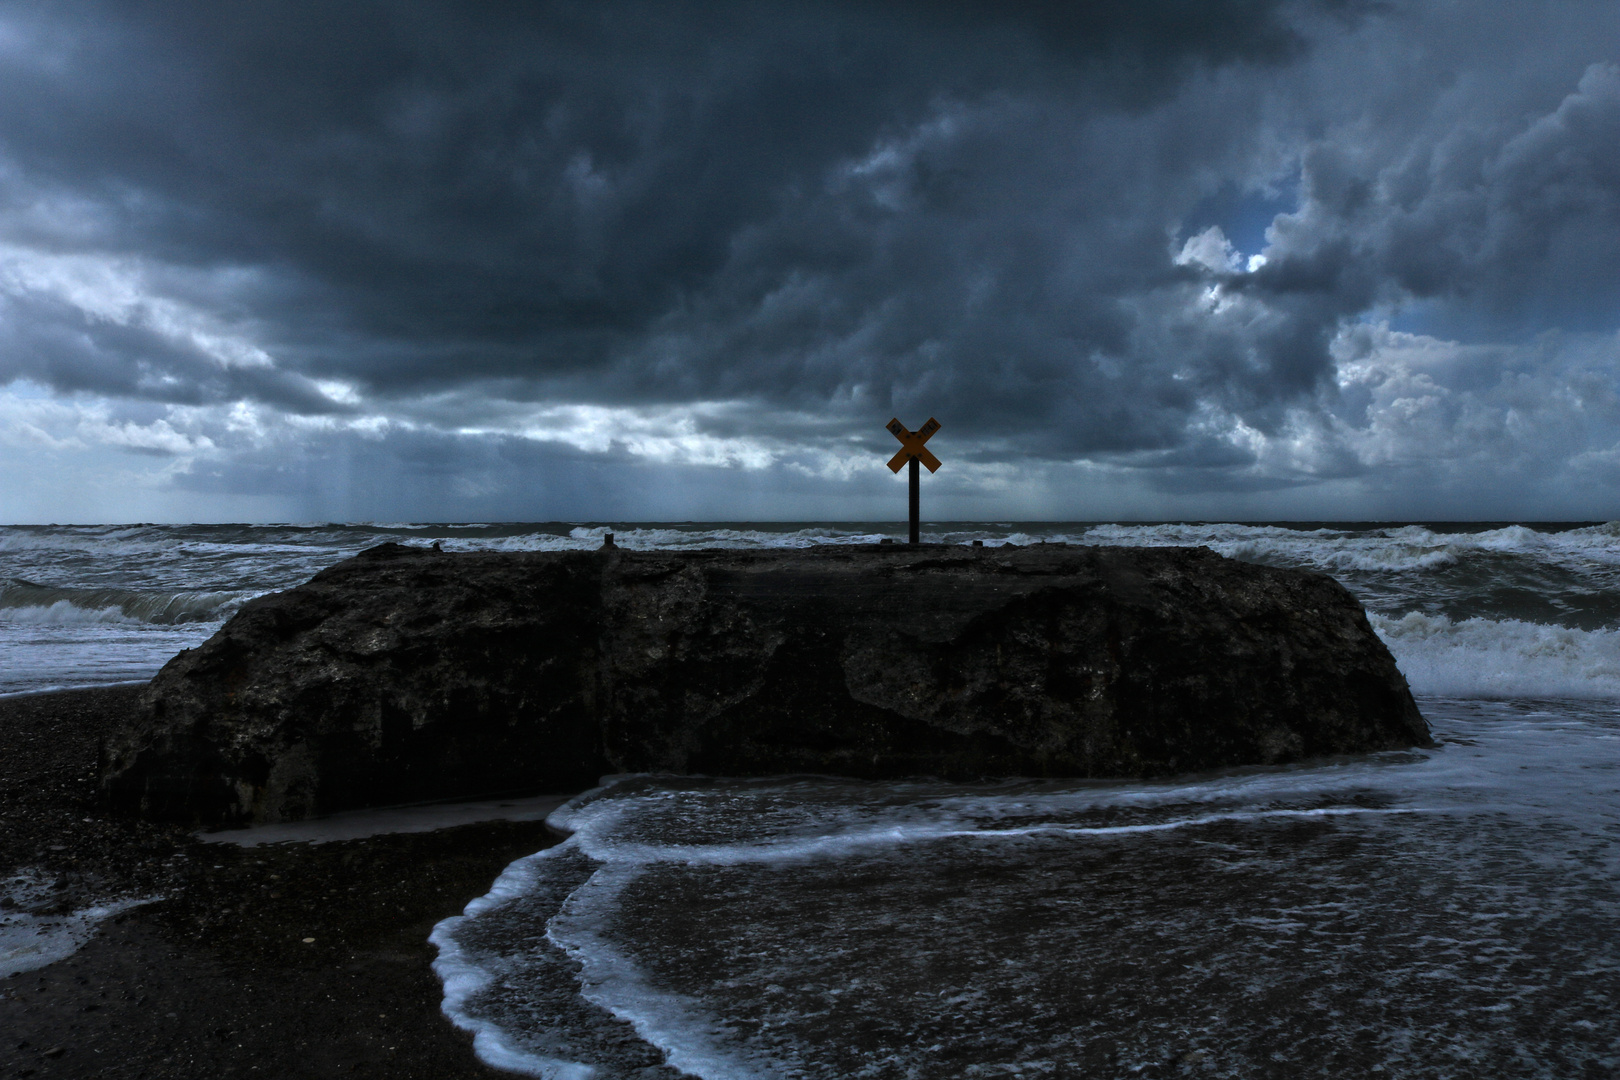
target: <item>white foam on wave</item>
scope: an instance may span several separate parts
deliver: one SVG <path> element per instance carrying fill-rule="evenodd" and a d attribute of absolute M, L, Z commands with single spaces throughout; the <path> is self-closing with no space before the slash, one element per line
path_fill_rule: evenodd
<path fill-rule="evenodd" d="M 921 823 L 878 823 L 871 826 L 801 838 L 774 838 L 763 842 L 714 844 L 695 843 L 666 845 L 601 840 L 599 832 L 578 838 L 580 849 L 593 858 L 620 866 L 648 866 L 667 862 L 693 866 L 736 866 L 795 862 L 824 857 L 842 857 L 864 849 L 883 849 L 955 839 L 1014 840 L 1038 836 L 1103 837 L 1189 829 L 1227 822 L 1256 822 L 1267 819 L 1302 819 L 1363 814 L 1407 813 L 1411 810 L 1367 807 L 1276 807 L 1196 814 L 1127 824 L 1089 825 L 1058 823 L 995 826 L 988 823 L 971 825 L 944 820 Z"/>
<path fill-rule="evenodd" d="M 521 1034 L 486 1016 L 475 1006 L 513 963 L 523 963 L 523 956 L 504 958 L 464 945 L 461 934 L 473 929 L 474 920 L 534 893 L 550 862 L 567 852 L 566 844 L 515 861 L 502 872 L 487 894 L 470 902 L 462 915 L 443 920 L 435 926 L 428 941 L 439 949 L 432 966 L 443 987 L 442 1011 L 456 1026 L 473 1033 L 476 1056 L 492 1067 L 548 1080 L 587 1080 L 596 1074 L 590 1066 L 537 1052 L 523 1045 Z"/>
<path fill-rule="evenodd" d="M 548 821 L 574 833 L 564 844 L 513 865 L 488 896 L 436 929 L 449 1014 L 479 1034 L 479 1054 L 492 1065 L 549 1077 L 589 1076 L 556 1033 L 523 1026 L 540 1014 L 524 995 L 562 983 L 632 1028 L 675 1067 L 708 1079 L 847 1075 L 850 1049 L 835 1017 L 844 993 L 864 1001 L 863 981 L 905 980 L 905 974 L 861 966 L 881 955 L 910 965 L 907 941 L 940 938 L 941 964 L 954 963 L 953 947 L 988 950 L 962 986 L 969 997 L 995 989 L 997 1015 L 1030 1026 L 1028 1046 L 1072 1052 L 1088 1038 L 1112 1039 L 1114 1022 L 1135 1024 L 1135 1012 L 1095 1016 L 1089 1036 L 1031 1019 L 1051 1012 L 1018 965 L 1042 966 L 1039 956 L 1004 955 L 975 936 L 973 920 L 997 921 L 998 906 L 1025 903 L 1017 885 L 1003 897 L 971 866 L 1005 866 L 1011 881 L 1039 885 L 1051 864 L 1108 870 L 1086 851 L 1124 853 L 1154 873 L 1157 846 L 1168 842 L 1222 874 L 1280 874 L 1285 885 L 1241 912 L 1245 928 L 1208 943 L 1233 969 L 1215 971 L 1216 982 L 1254 979 L 1259 992 L 1293 976 L 1293 960 L 1269 966 L 1268 951 L 1317 935 L 1338 949 L 1352 930 L 1375 947 L 1412 901 L 1399 890 L 1387 924 L 1372 910 L 1361 924 L 1333 914 L 1383 902 L 1386 888 L 1359 880 L 1293 883 L 1289 845 L 1276 863 L 1261 839 L 1297 825 L 1357 828 L 1366 839 L 1429 836 L 1415 858 L 1463 861 L 1500 910 L 1541 912 L 1502 878 L 1504 858 L 1534 894 L 1536 859 L 1547 858 L 1549 879 L 1579 896 L 1586 875 L 1613 876 L 1614 778 L 1620 775 L 1620 729 L 1608 705 L 1552 711 L 1457 702 L 1442 708 L 1444 748 L 1153 782 L 1024 781 L 970 785 L 919 782 L 864 784 L 825 777 L 735 781 L 626 776 L 559 809 Z M 1030 930 L 1084 947 L 1089 908 L 1119 902 L 1119 918 L 1135 918 L 1129 892 L 1107 876 L 1108 890 L 1094 898 L 1058 891 Z M 882 1075 L 944 1076 L 949 1067 L 929 1060 L 926 1043 L 905 1037 L 867 1062 Z M 1396 948 L 1411 951 L 1421 971 L 1391 960 L 1390 985 L 1404 994 L 1428 994 L 1430 947 L 1397 931 Z M 547 940 L 579 965 L 575 972 L 552 965 L 541 980 L 525 972 L 538 919 Z M 1534 998 L 1543 961 L 1526 955 L 1528 974 L 1499 975 L 1479 993 Z M 1174 910 L 1163 930 L 1118 941 L 1142 964 L 1179 937 Z M 1461 959 L 1512 943 L 1515 923 L 1497 932 L 1490 915 L 1456 951 Z M 932 867 L 944 859 L 976 884 L 931 900 Z M 712 948 L 680 929 L 661 931 L 668 910 L 728 941 Z M 955 1030 L 952 1002 L 943 999 L 920 1017 L 935 1028 Z M 1391 1062 L 1432 1051 L 1394 1041 L 1381 1048 Z M 1415 833 L 1377 825 L 1399 815 L 1434 823 Z M 570 858 L 584 868 L 562 887 L 547 875 Z M 697 952 L 726 966 L 693 974 L 682 967 Z M 1466 839 L 1502 826 L 1510 831 L 1464 851 Z M 1030 1071 L 1043 1057 L 1016 1054 L 1005 1063 Z M 1004 1066 L 961 1061 L 957 1076 Z M 943 944 L 954 921 L 970 915 L 954 945 Z M 1243 943 L 1258 927 L 1266 939 L 1260 953 Z M 764 938 L 736 923 L 741 918 L 762 920 Z M 1348 987 L 1364 977 L 1352 963 L 1341 976 Z M 533 894 L 549 887 L 556 899 L 536 906 Z M 1370 893 L 1344 904 L 1346 884 Z M 937 903 L 960 904 L 943 924 Z M 1190 961 L 1202 956 L 1197 939 L 1186 943 Z M 1209 1038 L 1232 1029 L 1216 1018 Z"/>
<path fill-rule="evenodd" d="M 179 651 L 199 645 L 218 629 L 218 623 L 190 622 L 171 625 L 157 625 L 126 621 L 39 623 L 7 622 L 0 612 L 0 694 L 7 695 L 76 687 L 105 686 L 148 680 Z"/>
<path fill-rule="evenodd" d="M 1445 750 L 1396 751 L 1290 765 L 1240 768 L 1203 775 L 1133 781 L 1021 780 L 964 785 L 939 782 L 866 783 L 819 776 L 738 781 L 666 776 L 626 776 L 562 806 L 546 819 L 583 855 L 605 865 L 646 867 L 661 864 L 717 867 L 799 863 L 951 840 L 999 843 L 1046 836 L 1113 837 L 1200 829 L 1211 825 L 1422 812 L 1478 812 L 1483 806 L 1583 816 L 1589 775 L 1569 765 L 1579 757 L 1578 748 L 1614 738 L 1611 722 L 1537 714 L 1527 719 L 1494 720 L 1486 727 L 1447 725 L 1456 742 Z M 1543 775 L 1534 792 L 1517 788 L 1519 771 L 1529 765 Z M 1488 754 L 1470 748 L 1482 737 L 1491 743 Z"/>
<path fill-rule="evenodd" d="M 124 527 L 71 527 L 50 529 L 34 527 L 0 527 L 0 552 L 54 551 L 58 550 L 93 551 L 99 554 L 157 550 L 161 542 L 159 537 L 149 535 L 144 539 L 140 538 L 143 530 Z"/>
<path fill-rule="evenodd" d="M 0 621 L 37 626 L 59 626 L 101 624 L 115 624 L 138 625 L 144 621 L 126 615 L 121 608 L 114 606 L 92 608 L 79 606 L 66 600 L 59 600 L 47 605 L 32 605 L 12 607 L 0 607 Z"/>
<path fill-rule="evenodd" d="M 1315 569 L 1324 572 L 1428 572 L 1455 565 L 1479 534 L 1437 534 L 1421 526 L 1356 533 L 1324 528 L 1309 530 L 1276 526 L 1253 526 L 1233 524 L 1165 524 L 1161 525 L 1098 525 L 1066 540 L 1081 544 L 1154 547 L 1171 546 L 1203 546 L 1227 557 L 1252 562 Z"/>
<path fill-rule="evenodd" d="M 1581 630 L 1513 620 L 1495 620 L 1476 617 L 1455 621 L 1445 616 L 1411 612 L 1401 616 L 1369 615 L 1375 630 L 1385 642 L 1415 693 L 1458 698 L 1620 698 L 1620 629 Z"/>
<path fill-rule="evenodd" d="M 0 579 L 0 620 L 25 623 L 100 623 L 120 621 L 166 625 L 199 621 L 222 621 L 257 593 L 252 590 L 217 591 L 109 588 L 75 588 L 43 585 L 17 578 Z"/>
<path fill-rule="evenodd" d="M 1520 524 L 1469 532 L 1436 531 L 1420 524 L 1367 530 L 1315 529 L 1227 524 L 1098 525 L 1064 538 L 1071 542 L 1133 546 L 1206 546 L 1230 558 L 1310 567 L 1327 572 L 1427 572 L 1446 569 L 1475 554 L 1512 555 L 1547 561 L 1579 570 L 1620 568 L 1620 522 L 1544 533 Z"/>
<path fill-rule="evenodd" d="M 754 1080 L 785 1075 L 779 1063 L 727 1046 L 723 1022 L 700 1002 L 655 986 L 635 960 L 618 947 L 602 928 L 611 921 L 621 893 L 638 879 L 643 869 L 635 864 L 611 864 L 596 872 L 587 882 L 571 894 L 547 926 L 547 937 L 580 966 L 580 996 L 630 1024 L 642 1039 L 661 1050 L 670 1066 L 697 1077 Z"/>

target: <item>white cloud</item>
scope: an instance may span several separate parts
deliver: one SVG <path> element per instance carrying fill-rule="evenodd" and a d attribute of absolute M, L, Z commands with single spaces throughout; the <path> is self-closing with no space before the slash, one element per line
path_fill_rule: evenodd
<path fill-rule="evenodd" d="M 1337 423 L 1338 436 L 1366 467 L 1414 471 L 1487 487 L 1556 478 L 1620 439 L 1620 395 L 1615 392 L 1614 373 L 1620 366 L 1620 339 L 1613 335 L 1551 335 L 1524 345 L 1466 345 L 1421 334 L 1402 333 L 1377 324 L 1350 327 L 1335 342 L 1345 414 Z"/>
<path fill-rule="evenodd" d="M 631 455 L 671 464 L 763 469 L 775 462 L 779 451 L 758 438 L 714 435 L 702 429 L 710 423 L 744 408 L 734 403 L 698 403 L 686 406 L 637 408 L 572 405 L 545 406 L 498 426 L 479 425 L 460 428 L 458 433 L 477 435 L 499 434 L 516 435 L 533 441 L 562 443 L 589 453 L 605 453 L 616 448 Z"/>
<path fill-rule="evenodd" d="M 1223 274 L 1239 272 L 1241 265 L 1240 256 L 1219 226 L 1212 225 L 1200 233 L 1187 239 L 1173 261 L 1179 266 L 1200 266 L 1214 273 Z"/>
<path fill-rule="evenodd" d="M 13 244 L 0 244 L 0 291 L 14 295 L 41 294 L 59 300 L 95 320 L 150 329 L 174 341 L 189 344 L 224 367 L 267 368 L 276 366 L 270 354 L 206 309 L 165 294 L 163 285 L 153 278 L 177 273 L 170 268 L 159 274 L 147 260 L 94 253 L 64 253 L 35 249 Z M 233 278 L 245 272 L 215 271 L 209 276 Z"/>
<path fill-rule="evenodd" d="M 337 380 L 317 380 L 313 383 L 319 391 L 334 403 L 345 405 L 358 405 L 362 401 L 357 388 L 354 384 Z"/>
<path fill-rule="evenodd" d="M 167 420 L 158 420 L 146 425 L 140 425 L 132 422 L 112 423 L 97 419 L 88 419 L 80 422 L 78 430 L 86 441 L 130 449 L 175 455 L 202 453 L 213 450 L 216 446 L 208 436 L 190 435 L 175 430 Z"/>

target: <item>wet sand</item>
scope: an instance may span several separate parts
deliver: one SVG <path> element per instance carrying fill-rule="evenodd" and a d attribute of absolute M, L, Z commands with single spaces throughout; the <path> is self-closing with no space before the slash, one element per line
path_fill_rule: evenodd
<path fill-rule="evenodd" d="M 0 1077 L 192 1078 L 206 1076 L 449 1078 L 504 1076 L 476 1061 L 469 1035 L 455 1029 L 439 1012 L 440 986 L 430 967 L 436 951 L 426 941 L 433 925 L 484 893 L 505 865 L 556 840 L 539 820 L 491 822 L 325 843 L 275 843 L 250 847 L 201 841 L 180 829 L 112 818 L 96 800 L 96 747 L 99 736 L 132 705 L 139 686 L 0 699 L 0 875 L 40 870 L 52 880 L 56 908 L 65 912 L 111 898 L 162 896 L 103 923 L 91 943 L 66 960 L 0 981 Z"/>

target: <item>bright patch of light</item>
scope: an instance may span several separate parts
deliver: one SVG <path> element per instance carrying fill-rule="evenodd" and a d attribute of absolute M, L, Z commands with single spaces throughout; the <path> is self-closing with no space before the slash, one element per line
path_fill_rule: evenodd
<path fill-rule="evenodd" d="M 315 386 L 325 397 L 336 403 L 346 405 L 354 405 L 359 404 L 360 400 L 356 387 L 351 384 L 334 380 L 315 380 Z"/>
<path fill-rule="evenodd" d="M 1236 273 L 1240 268 L 1239 255 L 1220 227 L 1212 225 L 1200 233 L 1187 239 L 1173 259 L 1177 266 L 1198 266 L 1215 273 Z"/>
<path fill-rule="evenodd" d="M 82 450 L 99 446 L 169 456 L 191 456 L 212 452 L 216 447 L 214 440 L 197 429 L 195 410 L 172 409 L 167 416 L 145 422 L 115 417 L 108 402 L 92 400 L 43 398 L 16 391 L 25 384 L 15 383 L 0 392 L 0 444 L 54 450 Z"/>
<path fill-rule="evenodd" d="M 760 439 L 738 436 L 719 436 L 704 430 L 705 419 L 722 418 L 737 407 L 722 403 L 700 403 L 696 405 L 638 409 L 580 405 L 551 406 L 539 410 L 510 432 L 474 426 L 461 429 L 462 434 L 514 434 L 537 441 L 563 443 L 590 453 L 605 453 L 615 449 L 666 464 L 701 465 L 764 469 L 778 458 L 778 452 Z"/>
<path fill-rule="evenodd" d="M 87 419 L 79 425 L 79 431 L 87 440 L 110 446 L 175 455 L 190 454 L 214 449 L 214 443 L 207 436 L 191 436 L 175 430 L 167 420 L 159 420 L 147 425 L 140 425 L 132 422 L 114 423 Z"/>
<path fill-rule="evenodd" d="M 140 260 L 99 254 L 63 254 L 7 244 L 0 246 L 0 292 L 16 296 L 43 295 L 80 310 L 89 320 L 148 329 L 178 344 L 188 345 L 226 368 L 270 368 L 275 364 L 268 352 L 219 323 L 216 318 L 196 306 L 168 297 L 152 282 L 153 270 Z"/>

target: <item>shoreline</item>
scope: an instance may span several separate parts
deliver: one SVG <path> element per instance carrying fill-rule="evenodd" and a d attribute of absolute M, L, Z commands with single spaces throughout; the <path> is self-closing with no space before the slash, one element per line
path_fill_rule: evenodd
<path fill-rule="evenodd" d="M 150 679 L 134 679 L 86 686 L 55 686 L 0 692 L 0 704 L 26 698 L 45 697 L 68 694 L 95 694 L 104 691 L 139 689 L 149 685 Z"/>
<path fill-rule="evenodd" d="M 63 960 L 0 981 L 0 1077 L 97 1077 L 160 1080 L 218 1076 L 445 1078 L 511 1076 L 477 1061 L 470 1034 L 455 1028 L 440 1010 L 442 989 L 430 966 L 437 952 L 427 941 L 433 925 L 484 893 L 508 863 L 558 842 L 539 817 L 474 822 L 416 831 L 307 842 L 287 840 L 246 845 L 198 838 L 182 828 L 114 818 L 98 805 L 97 740 L 131 706 L 144 684 L 15 695 L 0 700 L 0 881 L 30 870 L 49 882 L 51 895 L 41 913 L 64 914 L 111 900 L 159 897 L 106 919 L 85 946 Z"/>

